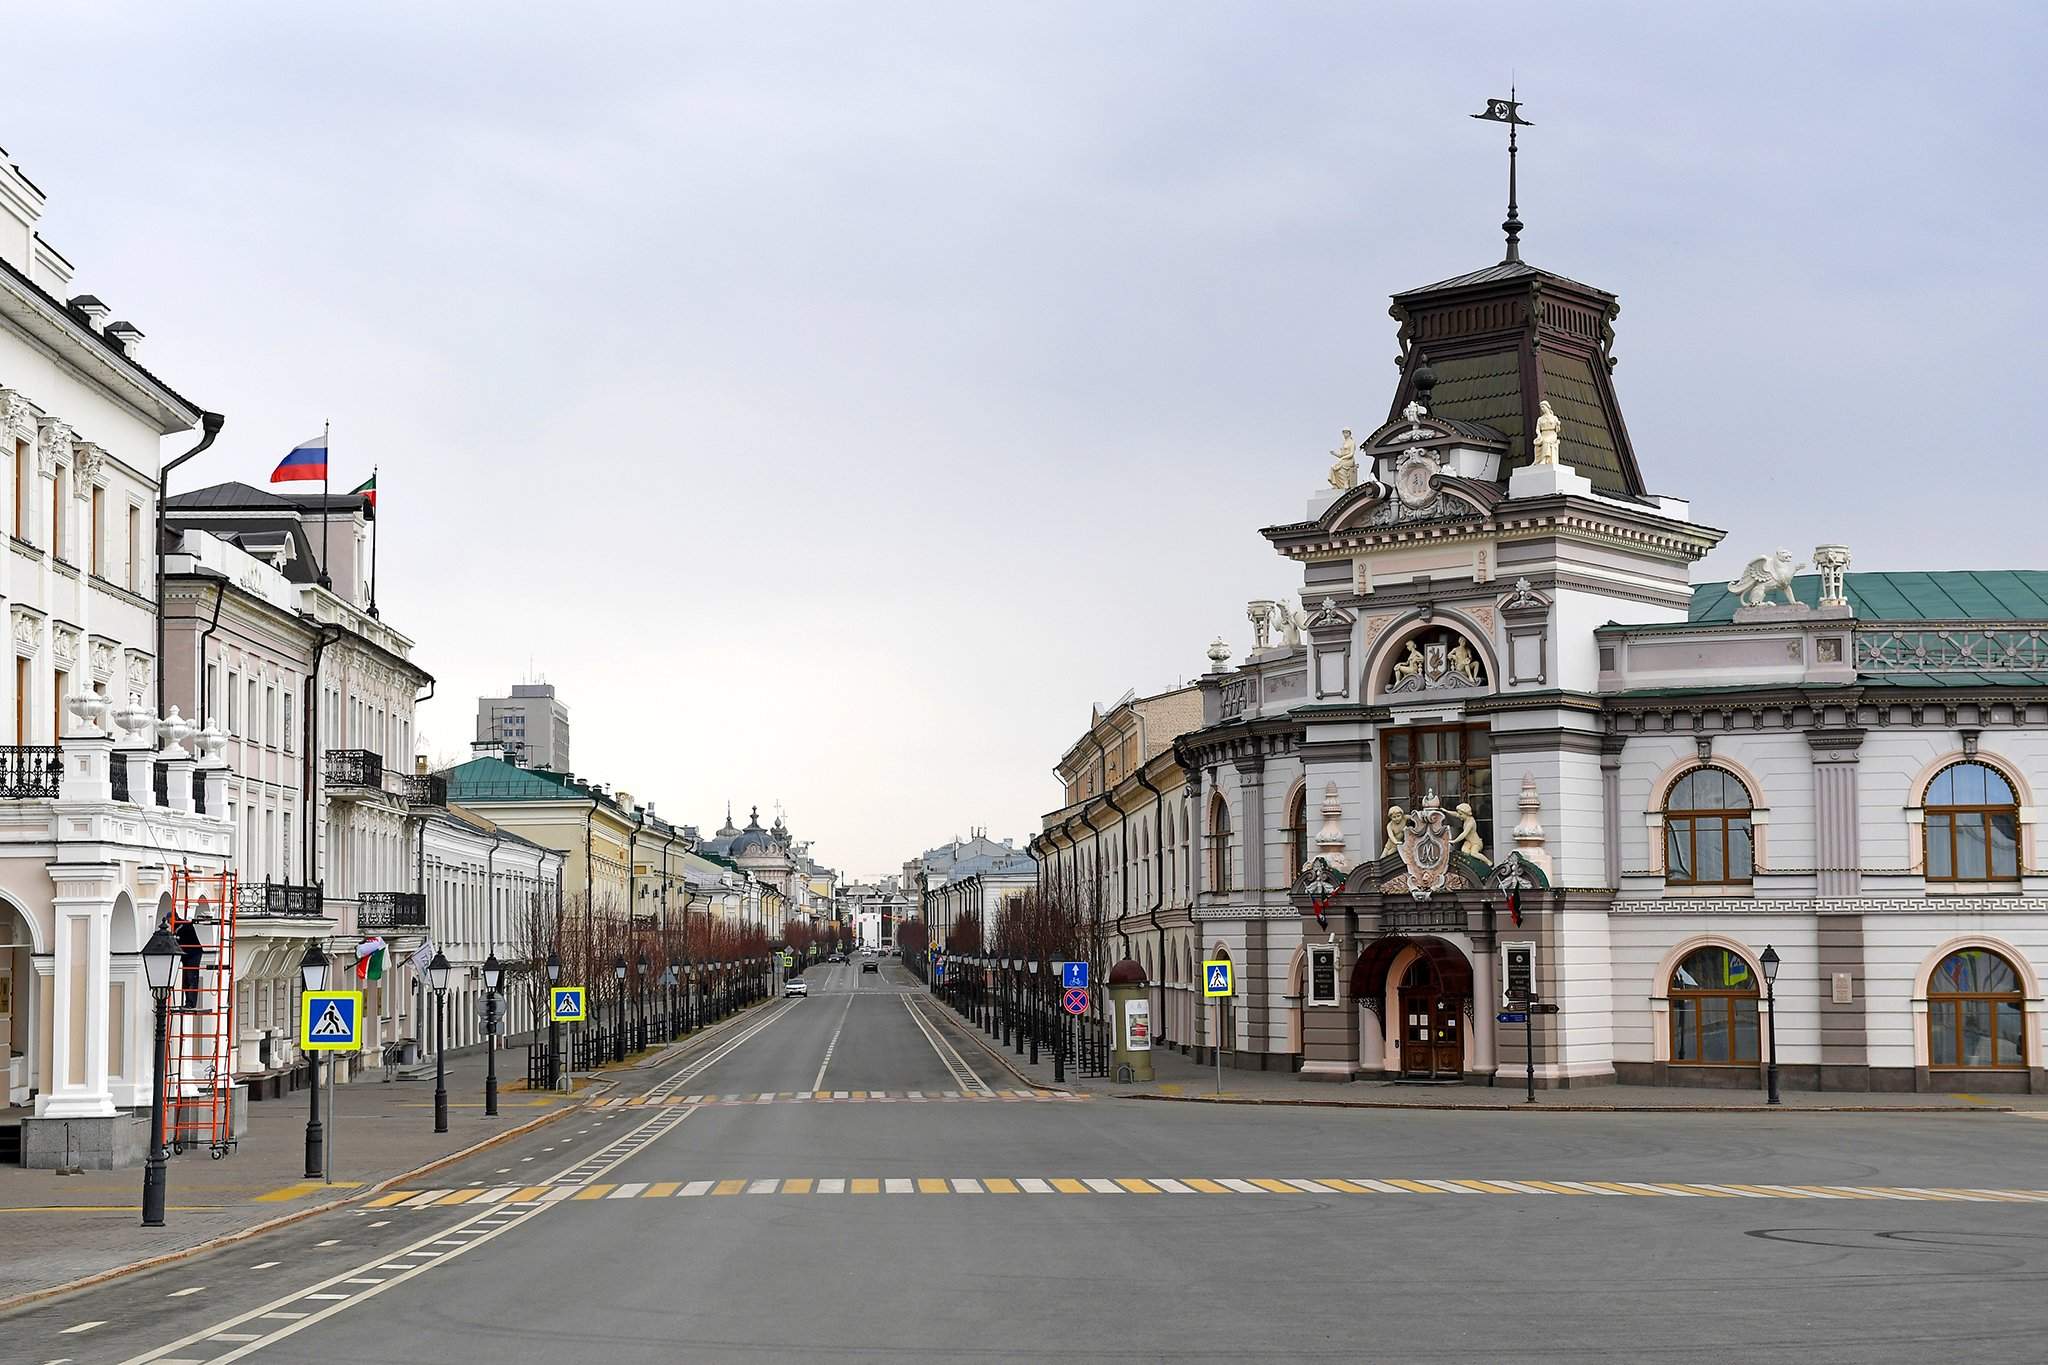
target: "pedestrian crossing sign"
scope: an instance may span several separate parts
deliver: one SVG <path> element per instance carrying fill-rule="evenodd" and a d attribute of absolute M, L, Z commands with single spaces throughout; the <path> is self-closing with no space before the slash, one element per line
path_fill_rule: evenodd
<path fill-rule="evenodd" d="M 1234 993 L 1233 967 L 1230 959 L 1204 960 L 1204 997 L 1228 997 Z"/>
<path fill-rule="evenodd" d="M 306 991 L 302 995 L 300 1045 L 306 1051 L 352 1051 L 360 1049 L 364 993 L 359 991 L 337 990 Z"/>
<path fill-rule="evenodd" d="M 550 1019 L 555 1022 L 580 1022 L 586 1019 L 585 991 L 581 986 L 553 986 L 550 993 Z"/>

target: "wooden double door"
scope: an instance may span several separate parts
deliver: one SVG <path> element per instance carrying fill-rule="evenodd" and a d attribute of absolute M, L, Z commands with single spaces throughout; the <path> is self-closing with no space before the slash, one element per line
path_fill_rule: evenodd
<path fill-rule="evenodd" d="M 1406 973 L 1400 991 L 1401 1019 L 1401 1074 L 1407 1078 L 1454 1079 L 1463 1075 L 1463 1016 L 1467 997 L 1446 991 L 1432 962 L 1419 958 Z"/>

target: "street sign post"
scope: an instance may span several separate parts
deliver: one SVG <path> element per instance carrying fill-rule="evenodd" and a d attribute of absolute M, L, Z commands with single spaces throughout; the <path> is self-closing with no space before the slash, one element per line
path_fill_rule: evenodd
<path fill-rule="evenodd" d="M 300 1047 L 308 1051 L 355 1051 L 361 1048 L 361 1028 L 364 993 L 340 989 L 302 992 Z"/>
<path fill-rule="evenodd" d="M 581 1022 L 586 1018 L 587 1001 L 584 989 L 579 985 L 563 986 L 557 985 L 550 989 L 550 1018 L 554 1023 Z"/>
<path fill-rule="evenodd" d="M 1496 1019 L 1499 1024 L 1524 1024 L 1528 1022 L 1528 1015 L 1526 1011 L 1504 1011 L 1497 1012 Z"/>
<path fill-rule="evenodd" d="M 1063 987 L 1067 989 L 1087 989 L 1090 984 L 1090 963 L 1084 960 L 1079 961 L 1065 961 L 1061 963 Z"/>
<path fill-rule="evenodd" d="M 1216 1092 L 1222 1094 L 1222 999 L 1234 995 L 1234 975 L 1232 962 L 1228 958 L 1203 961 L 1203 995 L 1216 1002 L 1212 1008 L 1213 1015 L 1212 1042 L 1215 1054 Z"/>
<path fill-rule="evenodd" d="M 1089 1009 L 1089 992 L 1085 987 L 1067 988 L 1062 995 L 1062 1005 L 1068 1014 L 1079 1016 Z"/>

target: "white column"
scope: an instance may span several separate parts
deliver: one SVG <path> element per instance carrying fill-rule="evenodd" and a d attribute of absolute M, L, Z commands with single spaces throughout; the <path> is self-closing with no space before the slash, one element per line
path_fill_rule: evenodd
<path fill-rule="evenodd" d="M 107 1075 L 107 1020 L 109 972 L 109 932 L 115 868 L 110 863 L 74 867 L 54 866 L 50 869 L 59 893 L 53 898 L 53 949 L 50 1089 L 37 1099 L 36 1116 L 51 1118 L 107 1117 L 115 1113 Z"/>

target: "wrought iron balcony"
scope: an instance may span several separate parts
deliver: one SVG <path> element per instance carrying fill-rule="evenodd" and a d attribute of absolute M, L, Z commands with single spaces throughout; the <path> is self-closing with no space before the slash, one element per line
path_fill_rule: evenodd
<path fill-rule="evenodd" d="M 368 750 L 328 750 L 325 755 L 325 780 L 330 793 L 338 797 L 351 796 L 364 791 L 379 792 L 383 790 L 383 763 L 381 755 Z"/>
<path fill-rule="evenodd" d="M 0 746 L 0 799 L 54 799 L 59 795 L 63 766 L 58 746 L 53 745 L 41 746 Z"/>
<path fill-rule="evenodd" d="M 357 928 L 366 931 L 388 931 L 426 928 L 427 923 L 426 900 L 424 893 L 385 891 L 363 893 L 358 905 Z"/>
<path fill-rule="evenodd" d="M 445 777 L 432 774 L 409 775 L 404 779 L 408 804 L 415 806 L 444 807 L 448 804 L 448 785 Z"/>
<path fill-rule="evenodd" d="M 323 888 L 319 885 L 300 885 L 265 882 L 245 885 L 241 889 L 240 913 L 245 916 L 289 919 L 322 920 L 327 918 L 324 902 Z"/>

